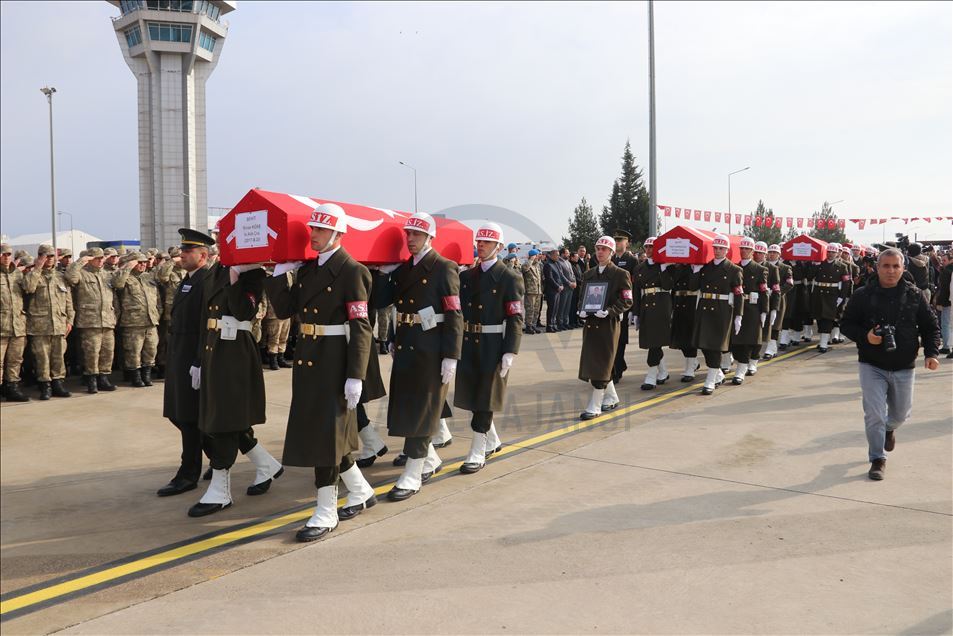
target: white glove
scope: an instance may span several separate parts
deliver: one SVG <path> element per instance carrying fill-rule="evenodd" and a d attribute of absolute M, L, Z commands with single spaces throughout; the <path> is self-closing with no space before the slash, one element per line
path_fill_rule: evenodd
<path fill-rule="evenodd" d="M 669 265 L 669 263 L 661 263 L 660 266 L 661 271 L 663 271 L 664 272 Z"/>
<path fill-rule="evenodd" d="M 354 410 L 358 404 L 363 388 L 363 381 L 359 379 L 347 378 L 344 387 L 344 393 L 347 403 L 347 410 Z"/>
<path fill-rule="evenodd" d="M 772 325 L 775 323 L 777 315 L 777 310 L 771 310 L 769 318 Z"/>
<path fill-rule="evenodd" d="M 400 265 L 400 263 L 396 263 L 394 264 L 382 265 L 378 268 L 382 273 L 389 274 L 396 270 Z"/>
<path fill-rule="evenodd" d="M 501 366 L 500 377 L 505 378 L 509 370 L 513 365 L 516 354 L 512 353 L 504 353 L 502 357 Z"/>
<path fill-rule="evenodd" d="M 201 367 L 190 366 L 189 372 L 191 379 L 191 385 L 192 389 L 197 391 L 200 389 L 201 373 Z"/>
<path fill-rule="evenodd" d="M 290 271 L 293 271 L 303 266 L 304 262 L 302 261 L 290 261 L 288 262 L 276 264 L 273 273 L 273 277 L 278 277 L 283 275 Z"/>
<path fill-rule="evenodd" d="M 600 310 L 594 313 L 595 317 L 600 318 L 604 318 L 608 317 L 609 313 L 607 310 Z"/>
<path fill-rule="evenodd" d="M 588 315 L 586 311 L 579 311 L 578 314 L 578 316 L 582 318 L 586 318 Z"/>
<path fill-rule="evenodd" d="M 761 326 L 764 327 L 767 317 L 767 313 L 761 313 L 760 316 Z"/>
<path fill-rule="evenodd" d="M 457 360 L 448 358 L 443 358 L 441 366 L 442 384 L 449 384 L 455 373 L 457 365 Z"/>
<path fill-rule="evenodd" d="M 253 270 L 262 268 L 262 263 L 250 263 L 252 264 L 234 265 L 229 268 L 239 273 L 242 273 Z"/>
<path fill-rule="evenodd" d="M 734 318 L 734 322 L 735 334 L 737 335 L 740 331 L 742 323 L 742 316 L 738 316 Z"/>
<path fill-rule="evenodd" d="M 393 342 L 389 343 L 388 344 L 388 353 L 393 357 L 395 356 L 395 352 L 396 350 L 395 346 Z"/>
<path fill-rule="evenodd" d="M 703 265 L 693 265 L 691 266 L 693 273 L 697 273 L 702 269 Z"/>
<path fill-rule="evenodd" d="M 843 297 L 838 297 L 836 300 L 836 307 L 839 307 L 843 302 Z"/>

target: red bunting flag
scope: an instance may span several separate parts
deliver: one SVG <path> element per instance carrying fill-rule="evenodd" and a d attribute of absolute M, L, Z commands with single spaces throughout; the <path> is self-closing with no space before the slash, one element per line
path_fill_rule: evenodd
<path fill-rule="evenodd" d="M 715 221 L 716 223 L 720 223 L 722 214 L 721 212 L 716 212 L 714 213 L 715 217 Z"/>
<path fill-rule="evenodd" d="M 837 227 L 841 228 L 839 229 L 844 229 L 846 225 L 846 223 L 844 219 L 839 219 L 837 222 Z"/>
<path fill-rule="evenodd" d="M 744 218 L 744 225 L 746 226 L 750 226 L 752 222 L 752 219 L 751 215 L 745 215 Z"/>
<path fill-rule="evenodd" d="M 694 220 L 699 221 L 701 220 L 702 211 L 698 209 L 694 210 Z"/>
<path fill-rule="evenodd" d="M 797 227 L 799 228 L 803 228 L 804 219 L 802 218 L 797 218 Z"/>
<path fill-rule="evenodd" d="M 810 228 L 814 228 L 814 218 L 812 217 L 807 219 L 807 227 Z"/>
<path fill-rule="evenodd" d="M 775 220 L 775 228 L 781 228 L 782 226 L 782 218 L 780 217 L 776 217 Z"/>
<path fill-rule="evenodd" d="M 754 226 L 757 227 L 761 227 L 762 225 L 762 217 L 760 216 L 755 216 L 754 219 Z"/>
<path fill-rule="evenodd" d="M 676 219 L 677 218 L 680 218 L 681 214 L 681 208 L 677 207 L 674 210 Z"/>
<path fill-rule="evenodd" d="M 866 221 L 863 219 L 859 219 L 858 222 L 859 229 L 863 230 L 865 227 Z"/>
<path fill-rule="evenodd" d="M 787 217 L 786 220 L 787 227 L 789 228 L 793 227 L 793 223 L 794 219 L 791 217 Z"/>
<path fill-rule="evenodd" d="M 742 215 L 740 214 L 735 214 L 735 224 L 740 224 Z"/>
<path fill-rule="evenodd" d="M 704 218 L 705 222 L 709 222 L 711 219 L 711 211 L 704 211 Z"/>

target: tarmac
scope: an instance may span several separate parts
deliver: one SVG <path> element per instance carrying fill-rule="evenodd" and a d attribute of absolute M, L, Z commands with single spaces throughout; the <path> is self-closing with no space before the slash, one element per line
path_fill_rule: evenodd
<path fill-rule="evenodd" d="M 298 544 L 293 533 L 310 514 L 314 495 L 310 470 L 289 468 L 264 497 L 243 494 L 255 470 L 240 457 L 232 476 L 233 507 L 210 517 L 191 519 L 184 514 L 205 489 L 163 499 L 153 493 L 173 475 L 178 463 L 179 432 L 161 416 L 162 385 L 89 396 L 76 391 L 73 398 L 2 406 L 0 433 L 0 617 L 3 634 L 49 633 L 122 634 L 462 633 L 947 634 L 953 632 L 953 434 L 953 366 L 944 359 L 935 373 L 918 368 L 913 418 L 900 429 L 882 483 L 869 480 L 854 347 L 848 342 L 823 355 L 803 346 L 767 363 L 741 387 L 722 386 L 710 398 L 698 395 L 703 370 L 692 384 L 680 384 L 681 354 L 666 350 L 672 380 L 652 392 L 639 391 L 645 352 L 629 346 L 629 371 L 618 390 L 624 407 L 583 425 L 577 420 L 589 393 L 576 377 L 580 340 L 578 331 L 526 337 L 511 375 L 506 409 L 495 418 L 505 449 L 474 476 L 455 470 L 469 447 L 469 413 L 454 409 L 454 443 L 441 451 L 445 468 L 410 501 L 385 502 L 342 524 L 323 542 Z M 290 370 L 265 371 L 268 423 L 255 429 L 260 441 L 279 459 L 290 397 Z M 400 471 L 390 465 L 401 441 L 386 437 L 391 451 L 364 474 L 383 494 Z M 387 399 L 370 404 L 369 413 L 383 434 Z M 381 357 L 386 379 L 390 359 Z"/>

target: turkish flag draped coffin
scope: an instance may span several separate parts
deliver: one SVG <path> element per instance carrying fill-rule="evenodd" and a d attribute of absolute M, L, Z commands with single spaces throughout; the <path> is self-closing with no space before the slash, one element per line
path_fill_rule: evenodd
<path fill-rule="evenodd" d="M 823 241 L 805 234 L 802 234 L 786 242 L 782 246 L 782 258 L 791 261 L 824 261 L 827 257 L 827 243 Z"/>
<path fill-rule="evenodd" d="M 657 237 L 654 243 L 653 260 L 660 263 L 677 263 L 698 265 L 707 263 L 714 258 L 712 242 L 717 233 L 710 231 L 679 225 Z M 738 246 L 742 237 L 734 235 L 728 235 L 730 246 L 727 257 L 731 261 L 736 262 L 741 258 Z"/>
<path fill-rule="evenodd" d="M 404 223 L 411 213 L 296 195 L 251 189 L 240 202 L 219 221 L 219 243 L 221 263 L 227 265 L 304 260 L 315 258 L 317 254 L 310 246 L 310 229 L 307 224 L 314 208 L 323 203 L 334 203 L 343 208 L 347 216 L 348 229 L 341 244 L 356 260 L 369 266 L 401 262 L 409 258 L 403 231 Z M 436 217 L 437 235 L 432 244 L 439 254 L 459 264 L 471 264 L 473 260 L 473 231 L 463 223 Z"/>

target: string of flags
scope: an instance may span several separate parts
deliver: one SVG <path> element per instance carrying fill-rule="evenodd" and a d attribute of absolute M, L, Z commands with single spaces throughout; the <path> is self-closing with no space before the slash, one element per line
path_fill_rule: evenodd
<path fill-rule="evenodd" d="M 665 217 L 673 217 L 679 219 L 719 223 L 724 222 L 745 226 L 786 228 L 813 229 L 816 222 L 819 228 L 824 227 L 828 229 L 845 228 L 848 220 L 862 230 L 868 225 L 872 226 L 898 220 L 906 224 L 912 222 L 934 222 L 953 221 L 953 216 L 891 217 L 876 218 L 828 219 L 814 219 L 816 217 L 764 216 L 747 213 L 733 213 L 657 205 Z"/>

